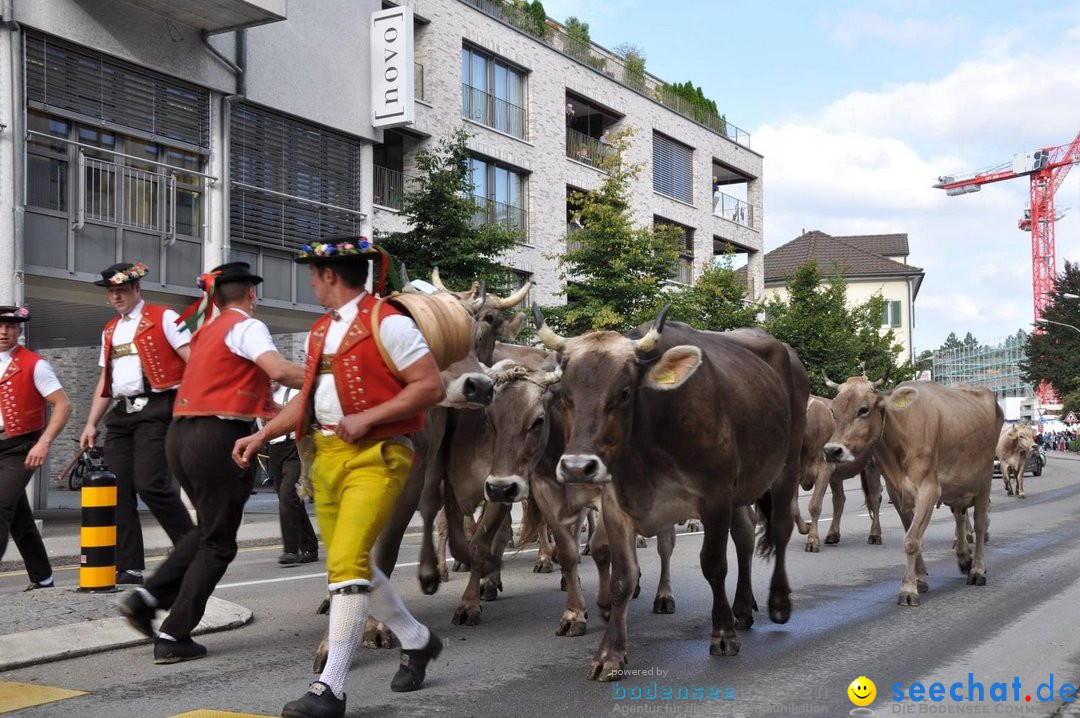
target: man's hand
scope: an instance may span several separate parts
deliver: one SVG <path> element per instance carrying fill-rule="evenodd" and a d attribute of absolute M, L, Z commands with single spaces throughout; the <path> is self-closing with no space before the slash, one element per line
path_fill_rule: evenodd
<path fill-rule="evenodd" d="M 93 425 L 87 424 L 82 433 L 80 439 L 80 447 L 82 450 L 86 450 L 96 445 L 97 428 Z"/>
<path fill-rule="evenodd" d="M 36 469 L 43 465 L 51 443 L 40 438 L 28 453 L 24 462 L 27 469 L 31 470 Z"/>
<path fill-rule="evenodd" d="M 261 431 L 249 436 L 238 439 L 235 443 L 231 456 L 235 463 L 242 468 L 247 468 L 250 464 L 251 459 L 265 442 L 261 437 Z"/>
<path fill-rule="evenodd" d="M 346 416 L 336 425 L 335 432 L 338 437 L 347 443 L 354 444 L 367 435 L 370 431 L 372 426 L 364 413 L 359 413 Z"/>

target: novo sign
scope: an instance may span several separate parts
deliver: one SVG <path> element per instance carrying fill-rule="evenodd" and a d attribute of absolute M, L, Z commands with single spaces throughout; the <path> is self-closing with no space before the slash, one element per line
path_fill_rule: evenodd
<path fill-rule="evenodd" d="M 414 92 L 414 58 L 413 13 L 410 7 L 397 7 L 373 13 L 371 17 L 370 37 L 371 45 L 371 97 L 373 112 L 373 127 L 394 127 L 413 123 L 415 115 Z"/>

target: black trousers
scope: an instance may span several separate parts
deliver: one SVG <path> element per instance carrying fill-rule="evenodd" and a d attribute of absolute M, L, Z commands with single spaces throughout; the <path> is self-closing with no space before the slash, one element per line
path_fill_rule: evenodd
<path fill-rule="evenodd" d="M 235 440 L 251 434 L 252 423 L 208 417 L 175 419 L 168 432 L 166 446 L 169 466 L 196 507 L 198 524 L 179 541 L 165 561 L 145 583 L 145 587 L 157 600 L 162 609 L 171 609 L 160 630 L 178 640 L 188 638 L 203 616 L 207 601 L 238 551 L 236 537 L 243 515 L 243 509 L 254 484 L 255 468 L 241 469 L 230 458 Z"/>
<path fill-rule="evenodd" d="M 42 538 L 35 525 L 31 508 L 25 490 L 34 472 L 26 469 L 24 462 L 28 453 L 41 435 L 41 431 L 0 440 L 0 559 L 4 557 L 10 535 L 23 559 L 31 582 L 43 581 L 52 575 L 52 570 Z"/>
<path fill-rule="evenodd" d="M 138 499 L 142 500 L 175 545 L 193 526 L 190 517 L 170 479 L 166 462 L 165 439 L 172 417 L 172 409 L 175 392 L 151 393 L 149 401 L 141 411 L 129 414 L 124 411 L 124 401 L 119 402 L 105 417 L 106 435 L 104 446 L 104 458 L 108 468 L 117 476 L 117 532 L 116 565 L 118 571 L 145 569 L 142 531 L 137 509 Z"/>
<path fill-rule="evenodd" d="M 279 500 L 279 515 L 284 551 L 288 553 L 307 552 L 318 552 L 318 542 L 315 532 L 305 507 L 297 495 L 296 482 L 299 477 L 301 467 L 297 448 L 294 440 L 287 438 L 283 442 L 269 445 L 268 462 L 268 471 Z"/>

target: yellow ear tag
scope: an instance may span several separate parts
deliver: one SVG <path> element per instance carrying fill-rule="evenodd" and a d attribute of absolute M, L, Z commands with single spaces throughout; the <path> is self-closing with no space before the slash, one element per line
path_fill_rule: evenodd
<path fill-rule="evenodd" d="M 896 408 L 903 409 L 906 407 L 906 397 L 899 397 L 894 400 L 894 405 Z"/>
<path fill-rule="evenodd" d="M 674 371 L 670 369 L 668 369 L 654 373 L 654 382 L 661 384 L 674 384 L 676 381 L 676 376 Z"/>

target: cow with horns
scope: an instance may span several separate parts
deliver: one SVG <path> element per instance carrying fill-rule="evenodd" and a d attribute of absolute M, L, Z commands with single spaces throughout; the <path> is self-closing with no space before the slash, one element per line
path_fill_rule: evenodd
<path fill-rule="evenodd" d="M 883 473 L 906 532 L 904 542 L 906 566 L 898 597 L 899 605 L 919 606 L 919 593 L 928 590 L 927 572 L 922 555 L 922 540 L 935 506 L 943 503 L 951 507 L 955 520 L 956 554 L 961 573 L 966 574 L 968 585 L 986 585 L 985 552 L 994 451 L 1003 421 L 1003 413 L 992 392 L 985 388 L 947 387 L 930 381 L 904 382 L 889 391 L 879 391 L 884 380 L 873 381 L 863 376 L 849 378 L 841 385 L 826 379 L 827 385 L 838 392 L 831 405 L 837 427 L 823 450 L 827 461 L 849 462 L 869 451 Z M 966 509 L 974 507 L 975 552 L 973 557 L 965 528 Z"/>
<path fill-rule="evenodd" d="M 705 528 L 700 564 L 713 593 L 711 654 L 733 656 L 740 650 L 736 628 L 752 624 L 753 592 L 737 590 L 734 606 L 728 603 L 725 587 L 728 535 L 742 507 L 757 503 L 765 523 L 758 552 L 775 557 L 768 606 L 771 620 L 786 623 L 792 610 L 784 557 L 793 527 L 792 507 L 797 487 L 809 389 L 807 373 L 792 348 L 755 329 L 721 333 L 698 331 L 677 322 L 665 329 L 666 307 L 651 325 L 640 327 L 628 336 L 612 331 L 598 331 L 571 338 L 560 337 L 547 326 L 538 308 L 533 308 L 539 336 L 548 348 L 562 353 L 561 394 L 567 444 L 555 470 L 559 482 L 594 484 L 602 487 L 603 522 L 611 552 L 611 618 L 588 673 L 590 679 L 611 680 L 626 662 L 627 608 L 638 574 L 635 550 L 635 530 L 651 536 L 689 517 L 700 518 Z"/>

